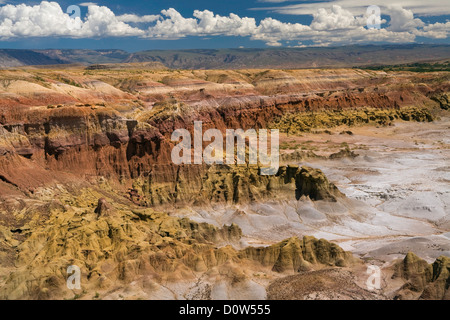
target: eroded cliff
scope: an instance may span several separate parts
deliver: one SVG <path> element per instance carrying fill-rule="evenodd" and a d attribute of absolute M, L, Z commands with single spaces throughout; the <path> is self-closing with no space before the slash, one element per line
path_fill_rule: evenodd
<path fill-rule="evenodd" d="M 318 128 L 340 125 L 387 125 L 392 121 L 432 121 L 437 107 L 442 110 L 449 87 L 447 73 L 422 74 L 377 72 L 356 70 L 290 70 L 191 71 L 124 69 L 15 70 L 1 71 L 0 94 L 0 298 L 116 298 L 119 293 L 128 297 L 152 297 L 150 291 L 168 295 L 164 285 L 186 281 L 191 284 L 207 278 L 209 284 L 224 281 L 231 286 L 253 281 L 258 273 L 268 281 L 277 279 L 281 274 L 316 271 L 325 267 L 347 267 L 359 262 L 335 244 L 310 237 L 293 237 L 279 243 L 258 247 L 247 246 L 242 240 L 242 230 L 236 225 L 217 227 L 171 216 L 164 212 L 164 206 L 202 206 L 214 204 L 230 205 L 274 199 L 291 200 L 308 197 L 313 201 L 335 202 L 346 198 L 321 170 L 302 165 L 282 165 L 275 176 L 262 176 L 258 166 L 208 165 L 174 165 L 171 160 L 172 142 L 169 138 L 175 129 L 184 128 L 192 132 L 194 121 L 202 121 L 204 129 L 258 129 L 275 126 L 291 134 Z M 436 265 L 436 272 L 419 263 L 419 278 L 408 271 L 399 276 L 411 281 L 427 297 L 443 297 L 441 275 L 446 273 L 442 263 Z M 78 265 L 82 272 L 83 291 L 70 291 L 65 284 L 68 265 Z M 357 156 L 346 148 L 332 157 Z M 282 159 L 298 161 L 304 154 L 283 155 Z M 191 298 L 191 292 L 179 297 L 172 291 L 171 298 Z M 354 119 L 351 124 L 342 119 Z M 134 282 L 139 288 L 129 288 Z"/>

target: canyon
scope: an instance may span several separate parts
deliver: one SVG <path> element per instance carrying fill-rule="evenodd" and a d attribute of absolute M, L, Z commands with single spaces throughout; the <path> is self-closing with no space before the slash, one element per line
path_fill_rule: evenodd
<path fill-rule="evenodd" d="M 450 264 L 449 113 L 449 72 L 412 72 L 351 69 L 315 69 L 293 70 L 255 69 L 223 70 L 171 70 L 152 63 L 133 62 L 107 66 L 23 67 L 0 71 L 0 299 L 412 299 L 447 299 Z M 172 134 L 176 129 L 186 129 L 193 134 L 194 121 L 202 121 L 204 129 L 280 129 L 281 165 L 275 176 L 262 176 L 258 165 L 174 165 L 171 160 Z M 383 275 L 383 287 L 373 292 L 365 287 L 367 265 L 379 265 Z M 80 266 L 82 289 L 69 290 L 66 286 L 67 268 L 70 264 Z"/>

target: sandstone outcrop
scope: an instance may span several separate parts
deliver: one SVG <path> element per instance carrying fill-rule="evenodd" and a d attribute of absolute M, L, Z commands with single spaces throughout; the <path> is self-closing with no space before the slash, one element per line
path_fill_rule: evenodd
<path fill-rule="evenodd" d="M 334 266 L 343 267 L 349 264 L 356 262 L 351 253 L 346 252 L 337 245 L 329 242 L 323 239 L 318 240 L 313 237 L 306 236 L 301 239 L 294 237 L 269 247 L 259 248 L 245 248 L 239 255 L 240 257 L 258 261 L 264 265 L 271 267 L 273 271 L 282 272 L 290 271 L 291 272 L 298 272 L 311 270 L 312 265 L 320 264 L 327 266 Z"/>
<path fill-rule="evenodd" d="M 384 126 L 392 124 L 393 121 L 398 120 L 424 122 L 429 122 L 433 121 L 433 117 L 429 110 L 413 107 L 397 109 L 385 109 L 363 108 L 354 110 L 336 111 L 330 110 L 319 112 L 306 112 L 290 113 L 285 115 L 269 126 L 290 134 L 294 134 L 302 132 L 309 132 L 315 128 L 330 128 L 344 125 L 351 126 L 366 124 L 375 124 Z"/>
<path fill-rule="evenodd" d="M 242 235 L 240 228 L 235 225 L 218 228 L 211 225 L 173 217 L 150 209 L 124 207 L 112 199 L 101 199 L 101 206 L 105 206 L 107 201 L 114 215 L 95 214 L 95 201 L 99 191 L 84 188 L 76 198 L 66 192 L 61 198 L 62 203 L 70 203 L 70 206 L 53 206 L 44 221 L 32 219 L 20 227 L 21 232 L 12 233 L 1 226 L 0 248 L 8 248 L 10 265 L 5 258 L 0 264 L 0 271 L 4 268 L 12 271 L 2 275 L 2 287 L 0 297 L 4 299 L 55 299 L 72 298 L 74 294 L 82 296 L 84 292 L 109 292 L 121 285 L 150 276 L 156 282 L 196 280 L 196 276 L 215 270 L 221 270 L 231 279 L 248 276 L 242 267 L 276 273 L 291 273 L 327 266 L 346 266 L 356 262 L 352 256 L 334 244 L 311 237 L 293 238 L 268 247 L 236 249 L 230 245 L 237 245 Z M 77 265 L 81 270 L 82 289 L 72 291 L 66 288 L 67 268 L 71 265 Z M 40 213 L 32 213 L 29 208 L 27 214 L 38 217 Z M 17 212 L 12 214 L 16 220 L 21 215 Z"/>
<path fill-rule="evenodd" d="M 406 282 L 398 291 L 395 297 L 397 299 L 418 299 L 435 300 L 450 299 L 450 292 L 449 288 L 450 278 L 450 258 L 445 256 L 439 257 L 433 264 L 429 264 L 424 260 L 420 258 L 410 251 L 402 261 L 398 262 L 395 266 L 395 270 L 393 278 L 403 278 Z"/>
<path fill-rule="evenodd" d="M 303 195 L 314 200 L 320 200 L 335 201 L 344 196 L 333 183 L 329 182 L 325 175 L 320 170 L 304 166 L 300 167 L 295 165 L 281 166 L 275 176 L 265 176 L 260 174 L 260 169 L 256 166 L 248 166 L 244 165 L 238 166 L 219 165 L 209 166 L 177 166 L 167 165 L 162 171 L 160 165 L 151 171 L 148 177 L 141 179 L 134 185 L 142 196 L 141 201 L 144 205 L 155 205 L 167 203 L 193 203 L 197 205 L 217 202 L 236 203 L 244 203 L 250 201 L 267 199 L 273 197 L 289 199 L 300 199 Z"/>
<path fill-rule="evenodd" d="M 105 198 L 101 198 L 98 200 L 98 204 L 94 212 L 99 216 L 106 216 L 111 214 L 111 207 Z"/>
<path fill-rule="evenodd" d="M 450 108 L 450 95 L 447 93 L 443 94 L 436 94 L 435 96 L 431 96 L 434 101 L 437 101 L 442 109 L 447 110 Z"/>

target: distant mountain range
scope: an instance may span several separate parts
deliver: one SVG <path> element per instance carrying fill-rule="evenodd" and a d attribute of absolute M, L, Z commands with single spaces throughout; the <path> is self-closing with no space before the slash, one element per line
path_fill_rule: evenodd
<path fill-rule="evenodd" d="M 377 46 L 373 45 L 324 48 L 276 48 L 254 49 L 220 49 L 166 50 L 153 50 L 131 53 L 121 50 L 98 50 L 74 49 L 60 50 L 56 49 L 42 50 L 24 50 L 0 49 L 0 68 L 8 68 L 33 65 L 50 65 L 73 64 L 91 65 L 96 64 L 127 63 L 156 62 L 161 63 L 168 68 L 179 69 L 231 69 L 254 68 L 279 68 L 283 69 L 304 68 L 324 68 L 390 65 L 420 62 L 439 61 L 450 59 L 450 45 L 415 45 L 393 45 Z"/>
<path fill-rule="evenodd" d="M 57 58 L 51 58 L 51 57 L 33 50 L 22 50 L 8 49 L 0 50 L 0 68 L 7 68 L 24 66 L 29 65 L 45 65 L 62 64 L 66 62 Z"/>

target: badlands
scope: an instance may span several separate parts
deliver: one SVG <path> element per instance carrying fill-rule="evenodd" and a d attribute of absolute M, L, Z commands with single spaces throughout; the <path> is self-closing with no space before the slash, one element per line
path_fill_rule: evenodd
<path fill-rule="evenodd" d="M 172 70 L 150 64 L 133 63 L 116 66 L 24 67 L 0 71 L 0 299 L 450 299 L 450 125 L 449 104 L 450 74 L 446 72 L 379 71 L 356 69 L 254 70 Z M 281 166 L 275 176 L 262 176 L 258 165 L 174 165 L 171 160 L 171 134 L 177 129 L 193 130 L 194 121 L 202 121 L 204 127 L 219 129 L 280 129 Z M 81 269 L 81 287 L 70 289 L 66 285 L 68 267 L 74 265 Z M 368 270 L 380 269 L 380 287 L 368 286 Z"/>

